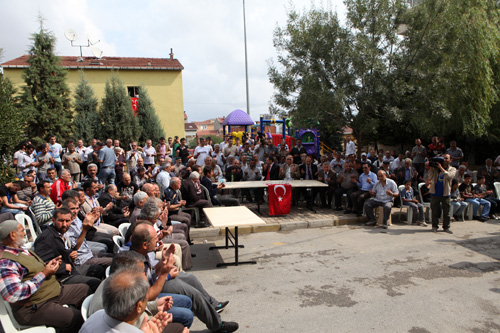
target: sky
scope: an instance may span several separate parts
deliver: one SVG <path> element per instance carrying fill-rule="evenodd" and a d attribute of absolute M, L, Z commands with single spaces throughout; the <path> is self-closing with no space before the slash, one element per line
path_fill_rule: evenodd
<path fill-rule="evenodd" d="M 246 96 L 243 15 L 243 0 L 145 0 L 139 1 L 119 0 L 0 0 L 0 46 L 4 52 L 0 64 L 27 53 L 30 46 L 30 35 L 39 30 L 38 18 L 41 13 L 44 19 L 44 27 L 53 32 L 57 40 L 56 54 L 60 56 L 79 56 L 79 48 L 72 47 L 63 33 L 69 28 L 77 31 L 78 39 L 75 44 L 86 44 L 88 34 L 93 41 L 101 40 L 95 46 L 103 50 L 103 56 L 168 58 L 172 48 L 175 57 L 184 66 L 183 77 L 184 107 L 190 121 L 201 121 L 216 117 L 226 116 L 235 109 L 247 111 Z M 258 121 L 260 114 L 267 114 L 273 93 L 273 85 L 269 82 L 267 73 L 270 59 L 276 60 L 277 53 L 273 45 L 273 33 L 277 26 L 285 26 L 287 19 L 287 12 L 291 7 L 302 12 L 312 7 L 331 8 L 336 11 L 341 19 L 345 16 L 345 7 L 342 0 L 245 0 L 247 38 L 250 114 L 253 119 Z M 92 56 L 91 49 L 83 48 L 83 56 Z"/>

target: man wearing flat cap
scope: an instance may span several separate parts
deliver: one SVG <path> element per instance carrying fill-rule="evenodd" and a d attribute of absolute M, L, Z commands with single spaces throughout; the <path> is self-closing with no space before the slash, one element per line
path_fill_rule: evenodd
<path fill-rule="evenodd" d="M 0 291 L 4 300 L 10 304 L 15 318 L 20 325 L 44 325 L 57 328 L 62 332 L 77 332 L 83 323 L 83 319 L 79 310 L 83 301 L 89 292 L 89 287 L 84 284 L 77 284 L 61 286 L 54 275 L 61 264 L 61 257 L 56 257 L 45 263 L 34 252 L 23 248 L 26 234 L 23 226 L 15 220 L 7 220 L 0 224 Z"/>

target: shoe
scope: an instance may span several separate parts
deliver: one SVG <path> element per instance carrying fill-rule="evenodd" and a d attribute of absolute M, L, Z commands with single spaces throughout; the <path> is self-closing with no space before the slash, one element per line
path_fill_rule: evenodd
<path fill-rule="evenodd" d="M 361 217 L 363 215 L 362 211 L 357 211 L 356 214 L 357 217 Z"/>
<path fill-rule="evenodd" d="M 375 226 L 376 225 L 376 221 L 370 221 L 364 224 L 366 226 Z"/>
<path fill-rule="evenodd" d="M 416 221 L 416 225 L 425 227 L 429 225 L 425 222 L 423 221 L 422 221 Z"/>
<path fill-rule="evenodd" d="M 444 229 L 444 232 L 451 234 L 453 234 L 453 232 L 448 228 L 449 229 Z"/>
<path fill-rule="evenodd" d="M 218 313 L 222 312 L 227 305 L 228 305 L 229 301 L 224 301 L 226 302 L 220 302 L 213 308 L 215 308 L 217 313 Z"/>
<path fill-rule="evenodd" d="M 340 207 L 335 207 L 334 211 L 335 210 L 336 211 L 340 211 L 343 209 Z"/>
<path fill-rule="evenodd" d="M 432 232 L 435 233 L 437 233 L 437 228 L 432 228 Z"/>
<path fill-rule="evenodd" d="M 384 224 L 383 224 L 382 228 L 384 229 L 388 229 L 389 228 L 388 225 Z"/>
<path fill-rule="evenodd" d="M 194 227 L 199 228 L 206 228 L 210 226 L 208 223 L 204 222 L 200 222 Z"/>
<path fill-rule="evenodd" d="M 476 218 L 478 219 L 477 220 L 481 222 L 485 222 L 489 220 L 488 219 L 484 217 L 480 216 Z"/>
<path fill-rule="evenodd" d="M 344 214 L 349 214 L 353 211 L 349 208 L 345 210 L 344 209 Z"/>
<path fill-rule="evenodd" d="M 221 324 L 220 328 L 215 332 L 218 333 L 228 333 L 236 331 L 239 327 L 238 323 L 234 322 L 229 322 L 223 321 Z"/>

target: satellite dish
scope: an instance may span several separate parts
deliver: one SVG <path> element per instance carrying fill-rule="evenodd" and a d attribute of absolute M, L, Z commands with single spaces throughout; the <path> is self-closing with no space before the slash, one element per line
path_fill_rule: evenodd
<path fill-rule="evenodd" d="M 87 39 L 90 45 L 93 45 L 99 42 L 101 41 L 99 40 L 95 41 L 91 36 L 90 34 L 87 34 Z"/>
<path fill-rule="evenodd" d="M 97 47 L 92 47 L 91 50 L 93 54 L 96 58 L 101 58 L 103 54 L 103 51 Z"/>
<path fill-rule="evenodd" d="M 73 42 L 74 41 L 77 39 L 77 33 L 72 29 L 67 29 L 64 34 L 67 39 Z"/>

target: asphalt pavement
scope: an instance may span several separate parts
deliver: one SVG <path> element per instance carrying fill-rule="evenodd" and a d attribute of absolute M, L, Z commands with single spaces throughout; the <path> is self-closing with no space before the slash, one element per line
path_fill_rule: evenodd
<path fill-rule="evenodd" d="M 241 235 L 240 242 L 246 246 L 240 250 L 240 260 L 256 260 L 258 264 L 216 268 L 217 262 L 234 260 L 234 250 L 207 250 L 210 245 L 223 245 L 224 238 L 193 245 L 192 252 L 197 254 L 191 272 L 197 276 L 209 293 L 221 301 L 230 300 L 229 306 L 221 314 L 222 320 L 237 321 L 240 325 L 240 332 L 409 332 L 413 333 L 436 332 L 500 332 L 500 223 L 495 221 L 487 222 L 468 221 L 452 223 L 453 235 L 442 232 L 432 233 L 429 228 L 402 224 L 394 225 L 388 230 L 377 228 L 349 225 Z M 208 332 L 202 322 L 196 318 L 190 332 Z"/>

